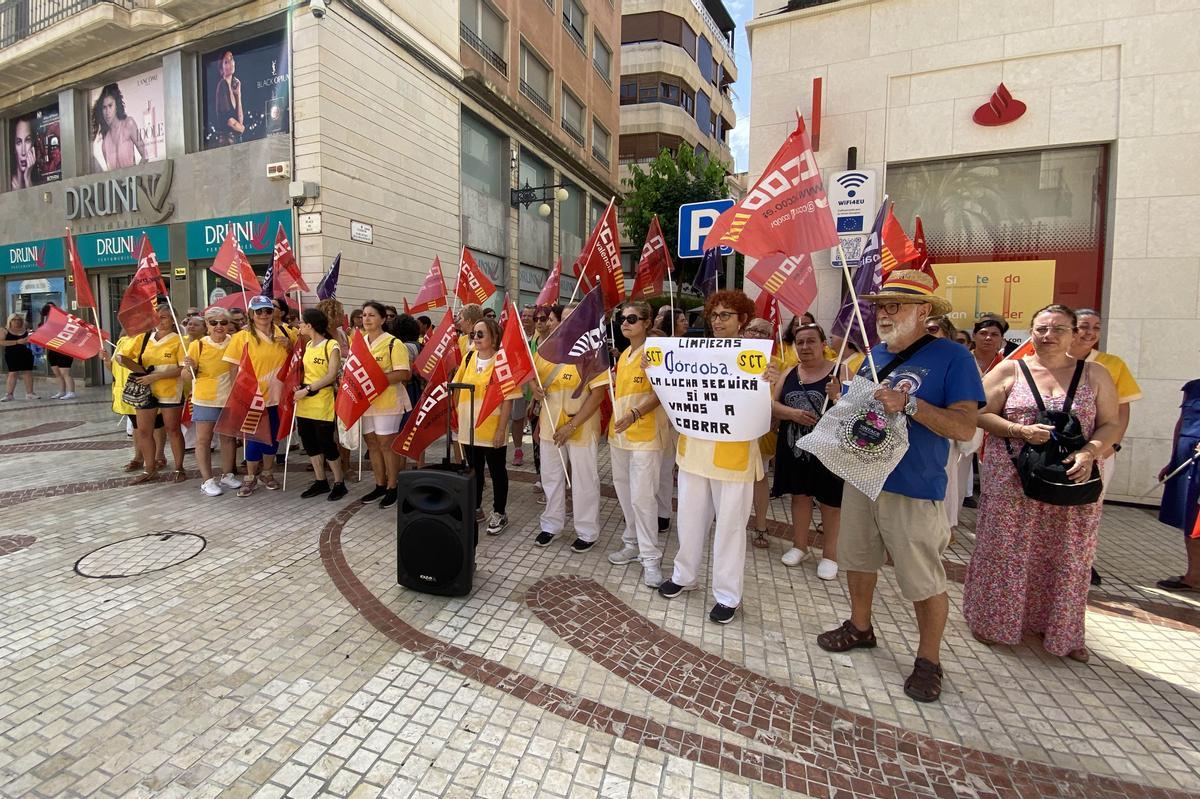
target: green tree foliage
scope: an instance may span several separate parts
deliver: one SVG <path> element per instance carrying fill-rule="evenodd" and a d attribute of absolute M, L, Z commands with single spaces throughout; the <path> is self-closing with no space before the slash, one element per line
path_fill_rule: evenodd
<path fill-rule="evenodd" d="M 684 142 L 675 156 L 665 149 L 642 170 L 642 165 L 631 165 L 629 178 L 625 180 L 627 191 L 622 202 L 620 213 L 629 241 L 639 249 L 644 241 L 653 215 L 658 215 L 664 238 L 674 258 L 678 236 L 678 207 L 683 204 L 721 199 L 729 195 L 726 185 L 726 165 L 715 159 L 697 154 Z M 679 281 L 691 281 L 701 260 L 697 258 L 676 263 Z"/>

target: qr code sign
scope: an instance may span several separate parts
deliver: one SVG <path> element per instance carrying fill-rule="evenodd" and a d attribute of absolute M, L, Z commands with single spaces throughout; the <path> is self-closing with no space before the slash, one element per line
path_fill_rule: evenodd
<path fill-rule="evenodd" d="M 846 258 L 846 266 L 859 266 L 863 246 L 867 237 L 855 234 L 857 235 L 840 235 L 841 246 Z M 835 250 L 832 256 L 831 262 L 833 267 L 842 268 L 841 254 Z"/>

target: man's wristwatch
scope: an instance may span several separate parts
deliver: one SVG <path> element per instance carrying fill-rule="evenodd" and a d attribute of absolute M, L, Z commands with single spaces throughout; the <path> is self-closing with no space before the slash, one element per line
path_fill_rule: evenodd
<path fill-rule="evenodd" d="M 914 396 L 908 395 L 904 408 L 904 414 L 910 417 L 916 416 L 917 408 L 917 400 Z"/>

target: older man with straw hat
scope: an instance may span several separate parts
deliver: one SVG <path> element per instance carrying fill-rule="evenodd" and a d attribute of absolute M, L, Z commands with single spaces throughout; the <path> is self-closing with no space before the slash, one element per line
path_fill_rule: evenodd
<path fill-rule="evenodd" d="M 882 341 L 870 351 L 883 387 L 873 395 L 888 413 L 904 413 L 908 418 L 908 449 L 874 502 L 847 482 L 844 489 L 838 559 L 846 573 L 851 600 L 851 619 L 817 637 L 818 646 L 833 653 L 877 645 L 871 621 L 871 608 L 877 575 L 890 553 L 901 595 L 914 604 L 920 638 L 914 669 L 903 688 L 909 697 L 926 703 L 939 699 L 941 691 L 940 644 L 948 614 L 948 601 L 942 557 L 951 535 L 943 508 L 949 440 L 969 440 L 975 432 L 978 410 L 985 400 L 981 379 L 970 352 L 955 342 L 930 336 L 925 331 L 926 319 L 950 312 L 950 303 L 933 293 L 936 283 L 932 275 L 922 271 L 898 269 L 886 275 L 879 293 L 860 297 L 876 306 L 876 329 Z M 871 366 L 865 363 L 858 374 L 871 379 Z"/>

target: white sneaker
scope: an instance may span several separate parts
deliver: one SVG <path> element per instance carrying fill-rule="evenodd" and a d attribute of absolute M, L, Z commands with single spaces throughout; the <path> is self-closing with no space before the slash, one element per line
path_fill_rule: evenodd
<path fill-rule="evenodd" d="M 507 526 L 508 520 L 506 515 L 494 511 L 490 513 L 487 521 L 486 532 L 487 535 L 499 535 Z"/>
<path fill-rule="evenodd" d="M 640 552 L 637 547 L 625 544 L 621 549 L 613 552 L 608 555 L 609 562 L 615 565 L 623 565 L 631 563 L 639 559 Z"/>
<path fill-rule="evenodd" d="M 0 402 L 9 402 L 14 400 L 14 396 L 11 394 L 7 394 L 2 398 L 0 398 Z"/>
<path fill-rule="evenodd" d="M 839 568 L 837 562 L 826 558 L 822 558 L 817 567 L 817 576 L 823 580 L 831 581 L 837 578 Z"/>
<path fill-rule="evenodd" d="M 213 477 L 203 482 L 200 488 L 202 492 L 211 497 L 219 496 L 223 494 L 223 491 L 217 478 Z"/>
<path fill-rule="evenodd" d="M 38 395 L 30 393 L 25 394 L 25 400 L 29 401 L 32 400 L 37 400 L 41 398 Z"/>
<path fill-rule="evenodd" d="M 239 489 L 242 485 L 242 479 L 233 473 L 227 473 L 220 478 L 219 483 L 222 487 L 234 490 Z"/>
<path fill-rule="evenodd" d="M 77 394 L 74 392 L 67 392 L 58 397 L 58 399 L 65 400 L 69 400 L 77 398 Z"/>
<path fill-rule="evenodd" d="M 533 485 L 533 490 L 538 493 L 543 493 L 543 488 L 542 483 L 538 479 Z"/>
<path fill-rule="evenodd" d="M 54 394 L 50 396 L 50 399 L 55 400 L 59 399 L 63 396 L 63 392 L 55 392 Z"/>
<path fill-rule="evenodd" d="M 781 560 L 784 565 L 790 567 L 795 567 L 812 558 L 812 552 L 807 548 L 803 550 L 793 547 L 782 555 Z"/>
<path fill-rule="evenodd" d="M 648 562 L 643 565 L 643 581 L 646 586 L 653 588 L 657 588 L 663 583 L 663 579 L 659 562 Z"/>

